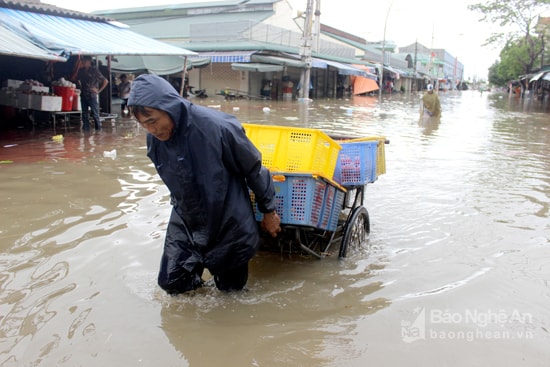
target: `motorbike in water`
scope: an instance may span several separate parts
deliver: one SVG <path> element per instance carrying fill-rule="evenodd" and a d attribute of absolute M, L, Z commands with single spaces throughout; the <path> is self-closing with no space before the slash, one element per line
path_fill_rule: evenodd
<path fill-rule="evenodd" d="M 205 89 L 198 89 L 194 90 L 195 87 L 191 86 L 189 86 L 188 89 L 189 95 L 192 96 L 199 98 L 207 98 L 208 96 Z"/>

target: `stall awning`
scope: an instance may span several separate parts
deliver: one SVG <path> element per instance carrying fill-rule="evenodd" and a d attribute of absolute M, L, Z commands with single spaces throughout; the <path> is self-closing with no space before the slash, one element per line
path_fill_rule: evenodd
<path fill-rule="evenodd" d="M 400 70 L 393 68 L 394 67 L 384 65 L 384 69 L 389 72 L 395 74 L 396 79 L 399 79 L 402 74 L 404 74 L 404 72 Z"/>
<path fill-rule="evenodd" d="M 250 61 L 262 63 L 267 63 L 285 66 L 292 67 L 301 68 L 305 68 L 306 64 L 305 62 L 297 59 L 294 59 L 277 56 L 263 55 L 253 54 Z"/>
<path fill-rule="evenodd" d="M 11 31 L 2 25 L 0 25 L 0 54 L 10 56 L 30 58 L 49 61 L 65 61 L 67 59 L 54 54 L 48 50 L 36 45 L 30 40 Z"/>
<path fill-rule="evenodd" d="M 363 70 L 367 73 L 366 78 L 376 81 L 378 80 L 378 76 L 377 75 L 373 73 L 373 67 L 370 67 L 366 65 L 356 64 L 352 64 L 353 67 Z"/>
<path fill-rule="evenodd" d="M 193 58 L 197 57 L 204 58 L 209 58 L 212 63 L 241 63 L 250 62 L 251 56 L 255 51 L 211 51 L 209 52 L 198 52 L 197 55 L 192 57 Z"/>
<path fill-rule="evenodd" d="M 375 91 L 379 89 L 379 87 L 376 81 L 369 78 L 358 76 L 352 76 L 353 94 L 356 95 L 364 94 L 370 92 Z"/>
<path fill-rule="evenodd" d="M 321 68 L 325 69 L 329 66 L 336 68 L 338 70 L 338 74 L 343 75 L 351 75 L 367 77 L 368 75 L 366 71 L 359 69 L 348 64 L 345 64 L 329 60 L 320 59 L 314 58 L 313 61 L 312 66 L 316 68 Z"/>
<path fill-rule="evenodd" d="M 10 9 L 6 8 L 0 8 L 0 24 L 24 38 L 31 40 L 36 44 L 58 55 L 69 55 L 73 54 L 92 55 L 176 55 L 182 56 L 194 55 L 195 53 L 133 32 L 126 28 L 106 22 L 92 21 Z"/>
<path fill-rule="evenodd" d="M 233 70 L 243 71 L 256 72 L 278 72 L 284 70 L 284 66 L 280 65 L 269 64 L 261 63 L 232 63 L 231 66 Z"/>
<path fill-rule="evenodd" d="M 152 55 L 146 56 L 122 56 L 117 56 L 112 59 L 111 68 L 112 71 L 120 73 L 129 73 L 146 72 L 159 75 L 168 75 L 182 72 L 185 64 L 183 57 L 179 56 L 156 56 Z M 187 70 L 208 65 L 210 63 L 210 59 L 206 58 L 188 58 L 187 63 Z"/>
<path fill-rule="evenodd" d="M 537 81 L 542 77 L 543 77 L 544 74 L 548 72 L 544 71 L 542 72 L 541 72 L 532 77 L 529 82 L 532 82 Z"/>

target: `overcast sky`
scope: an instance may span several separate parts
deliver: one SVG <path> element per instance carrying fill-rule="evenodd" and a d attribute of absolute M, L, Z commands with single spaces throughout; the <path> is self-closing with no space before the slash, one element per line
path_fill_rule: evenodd
<path fill-rule="evenodd" d="M 465 65 L 465 78 L 487 78 L 487 68 L 496 61 L 500 50 L 489 46 L 481 46 L 490 33 L 499 29 L 491 29 L 491 25 L 478 22 L 479 14 L 469 11 L 466 5 L 480 2 L 469 0 L 385 0 L 380 1 L 358 0 L 321 0 L 321 22 L 330 26 L 364 38 L 370 41 L 378 41 L 384 39 L 384 27 L 386 41 L 393 41 L 398 46 L 408 46 L 416 41 L 430 48 L 444 48 Z M 48 3 L 65 8 L 85 12 L 110 9 L 168 4 L 194 3 L 206 0 L 189 1 L 183 0 L 100 0 L 87 1 L 67 0 L 42 0 L 43 3 Z M 289 0 L 292 6 L 299 10 L 305 10 L 308 0 Z"/>

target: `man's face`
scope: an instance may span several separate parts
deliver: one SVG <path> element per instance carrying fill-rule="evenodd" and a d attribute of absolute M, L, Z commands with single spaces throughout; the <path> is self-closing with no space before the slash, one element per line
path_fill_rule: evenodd
<path fill-rule="evenodd" d="M 162 141 L 166 141 L 170 139 L 174 131 L 175 125 L 168 113 L 164 111 L 151 108 L 145 108 L 147 114 L 137 114 L 136 116 L 141 126 L 147 130 L 151 134 L 156 138 Z"/>

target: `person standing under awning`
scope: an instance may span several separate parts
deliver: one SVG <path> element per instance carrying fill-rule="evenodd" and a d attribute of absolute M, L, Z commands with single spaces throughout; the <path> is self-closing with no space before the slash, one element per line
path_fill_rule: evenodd
<path fill-rule="evenodd" d="M 71 80 L 76 83 L 81 91 L 80 97 L 81 101 L 82 112 L 83 130 L 90 131 L 89 116 L 91 115 L 95 125 L 95 130 L 99 131 L 101 128 L 99 110 L 99 104 L 98 95 L 108 86 L 108 80 L 98 69 L 92 66 L 92 60 L 91 56 L 83 56 L 82 59 L 79 59 L 76 65 L 75 71 L 71 77 Z"/>

